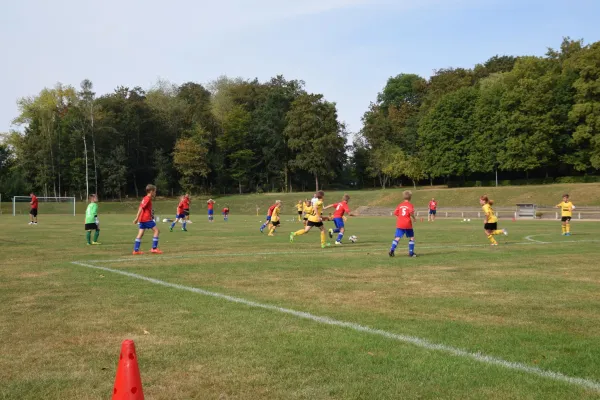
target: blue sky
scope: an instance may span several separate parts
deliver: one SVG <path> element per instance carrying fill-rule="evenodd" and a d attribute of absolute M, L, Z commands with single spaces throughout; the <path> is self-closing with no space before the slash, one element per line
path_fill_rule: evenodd
<path fill-rule="evenodd" d="M 587 43 L 600 40 L 600 1 L 517 0 L 319 0 L 223 0 L 219 1 L 189 0 L 101 0 L 9 0 L 3 3 L 0 20 L 0 132 L 8 131 L 17 112 L 16 101 L 19 97 L 35 95 L 43 88 L 59 82 L 76 86 L 85 78 L 91 79 L 98 95 L 111 92 L 117 85 L 151 87 L 159 77 L 178 84 L 188 81 L 206 83 L 222 75 L 266 79 L 282 73 L 287 79 L 305 79 L 309 91 L 323 93 L 327 99 L 337 103 L 340 117 L 354 133 L 361 128 L 361 116 L 385 84 L 388 77 L 400 73 L 417 73 L 427 78 L 436 69 L 447 67 L 470 67 L 496 54 L 525 55 L 543 55 L 548 47 L 558 47 L 563 37 L 584 38 Z"/>

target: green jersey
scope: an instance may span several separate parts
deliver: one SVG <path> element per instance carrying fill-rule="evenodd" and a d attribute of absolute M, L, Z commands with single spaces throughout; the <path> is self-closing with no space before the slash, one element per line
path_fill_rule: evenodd
<path fill-rule="evenodd" d="M 87 208 L 86 211 L 85 223 L 96 223 L 96 219 L 98 211 L 98 204 L 96 203 L 90 203 Z"/>

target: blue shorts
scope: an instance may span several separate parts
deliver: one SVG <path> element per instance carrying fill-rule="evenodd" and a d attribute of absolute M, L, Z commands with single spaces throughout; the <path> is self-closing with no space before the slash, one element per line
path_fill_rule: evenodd
<path fill-rule="evenodd" d="M 430 208 L 429 213 L 429 215 L 436 215 L 436 210 L 431 210 Z"/>
<path fill-rule="evenodd" d="M 395 237 L 402 238 L 405 234 L 407 238 L 411 238 L 414 237 L 414 230 L 412 229 L 405 229 L 397 228 L 396 230 Z"/>
<path fill-rule="evenodd" d="M 344 228 L 344 220 L 341 218 L 334 218 L 333 221 L 336 227 L 336 229 L 339 229 Z"/>
<path fill-rule="evenodd" d="M 214 210 L 210 209 L 208 211 L 208 215 L 213 215 L 214 214 Z"/>
<path fill-rule="evenodd" d="M 153 229 L 156 225 L 155 221 L 148 221 L 146 222 L 140 222 L 139 225 L 138 223 L 139 229 L 143 229 L 145 230 L 149 229 Z"/>
<path fill-rule="evenodd" d="M 187 214 L 183 213 L 181 214 L 176 214 L 175 218 L 178 219 L 185 219 L 186 215 Z"/>
<path fill-rule="evenodd" d="M 266 216 L 266 221 L 271 221 L 271 216 Z"/>

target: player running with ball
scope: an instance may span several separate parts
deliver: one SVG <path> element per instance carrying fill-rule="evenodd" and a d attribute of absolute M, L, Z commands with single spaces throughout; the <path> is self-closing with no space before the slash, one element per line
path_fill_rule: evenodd
<path fill-rule="evenodd" d="M 393 214 L 397 217 L 395 237 L 389 252 L 390 257 L 395 257 L 395 251 L 401 238 L 406 235 L 409 240 L 408 249 L 408 257 L 417 257 L 414 251 L 415 247 L 415 240 L 412 222 L 416 222 L 414 206 L 410 202 L 412 195 L 412 191 L 404 191 L 403 194 L 404 201 L 398 205 Z"/>
<path fill-rule="evenodd" d="M 333 233 L 339 233 L 334 245 L 340 245 L 344 235 L 345 229 L 345 225 L 344 225 L 346 218 L 344 214 L 348 213 L 349 216 L 355 216 L 350 211 L 348 206 L 348 202 L 350 199 L 350 195 L 344 195 L 341 202 L 332 204 L 324 208 L 324 210 L 330 208 L 335 208 L 333 216 L 333 221 L 335 225 L 335 229 L 329 229 L 328 233 L 330 238 L 333 238 Z"/>
<path fill-rule="evenodd" d="M 178 221 L 182 223 L 182 231 L 187 232 L 186 225 L 187 223 L 185 210 L 186 202 L 186 196 L 181 197 L 180 201 L 177 207 L 176 216 L 176 217 L 175 221 L 171 224 L 170 228 L 170 232 L 173 232 L 173 230 Z M 188 210 L 188 215 L 189 213 L 189 208 Z"/>

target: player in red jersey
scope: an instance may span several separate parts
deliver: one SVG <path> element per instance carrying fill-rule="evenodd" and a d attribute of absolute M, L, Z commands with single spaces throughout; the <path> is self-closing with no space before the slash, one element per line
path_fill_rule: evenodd
<path fill-rule="evenodd" d="M 225 206 L 222 211 L 222 214 L 225 222 L 228 222 L 228 218 L 229 214 L 230 211 L 228 206 Z"/>
<path fill-rule="evenodd" d="M 175 220 L 171 225 L 170 228 L 170 232 L 172 232 L 177 222 L 181 222 L 182 224 L 182 231 L 187 232 L 186 225 L 187 221 L 186 218 L 185 209 L 186 205 L 185 196 L 182 196 L 178 205 L 177 208 Z"/>
<path fill-rule="evenodd" d="M 438 202 L 433 197 L 429 203 L 429 205 L 428 222 L 432 222 L 435 221 L 437 208 Z"/>
<path fill-rule="evenodd" d="M 31 207 L 29 215 L 30 215 L 30 220 L 29 224 L 32 225 L 37 225 L 38 205 L 38 199 L 33 192 L 30 195 L 31 199 L 30 203 Z"/>
<path fill-rule="evenodd" d="M 269 207 L 265 222 L 261 225 L 260 230 L 261 233 L 264 233 L 264 230 L 270 223 L 273 211 L 275 208 L 281 205 L 281 200 L 277 200 L 273 205 Z"/>
<path fill-rule="evenodd" d="M 133 223 L 138 225 L 139 229 L 138 234 L 135 240 L 133 255 L 139 255 L 143 254 L 140 250 L 142 236 L 143 238 L 146 229 L 151 229 L 153 232 L 153 240 L 151 253 L 156 254 L 163 254 L 158 248 L 159 236 L 159 230 L 154 220 L 154 212 L 152 206 L 152 200 L 156 195 L 156 186 L 150 184 L 146 186 L 146 192 L 147 194 L 143 199 L 138 210 L 136 217 Z"/>
<path fill-rule="evenodd" d="M 185 214 L 185 218 L 186 222 L 189 221 L 189 217 L 190 213 L 189 208 L 190 210 L 190 197 L 189 193 L 187 193 L 184 195 L 183 202 L 183 213 Z"/>
<path fill-rule="evenodd" d="M 413 193 L 409 191 L 404 191 L 403 194 L 404 201 L 398 205 L 394 213 L 397 217 L 395 238 L 394 238 L 389 254 L 390 257 L 394 257 L 396 248 L 401 238 L 406 235 L 409 240 L 408 253 L 409 257 L 416 257 L 414 250 L 415 245 L 414 238 L 413 221 L 416 222 L 414 206 L 410 202 Z"/>
<path fill-rule="evenodd" d="M 209 222 L 213 222 L 214 220 L 214 206 L 215 202 L 213 199 L 209 199 L 207 202 L 208 212 L 208 218 Z"/>
<path fill-rule="evenodd" d="M 343 197 L 341 202 L 332 204 L 324 208 L 324 210 L 333 207 L 335 210 L 333 216 L 333 221 L 335 225 L 336 229 L 329 229 L 329 234 L 330 238 L 333 238 L 333 233 L 338 233 L 338 235 L 335 244 L 340 246 L 344 235 L 345 230 L 345 226 L 344 224 L 346 219 L 345 214 L 347 214 L 350 216 L 355 216 L 350 211 L 348 203 L 350 196 L 346 194 Z"/>

